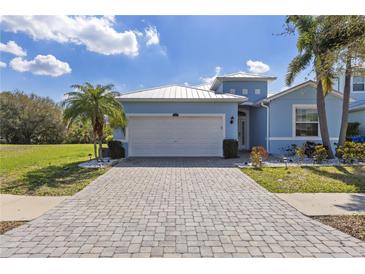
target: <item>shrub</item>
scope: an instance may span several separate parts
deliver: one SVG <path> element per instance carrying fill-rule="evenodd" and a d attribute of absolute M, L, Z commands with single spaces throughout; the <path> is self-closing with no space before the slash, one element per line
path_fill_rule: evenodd
<path fill-rule="evenodd" d="M 314 149 L 314 151 L 313 155 L 316 159 L 317 163 L 321 163 L 322 162 L 326 159 L 328 158 L 328 152 L 325 146 L 321 145 L 316 145 Z"/>
<path fill-rule="evenodd" d="M 302 147 L 304 149 L 304 153 L 307 157 L 312 158 L 314 156 L 315 148 L 315 147 L 320 144 L 317 144 L 314 142 L 308 141 L 304 143 Z"/>
<path fill-rule="evenodd" d="M 114 140 L 108 142 L 109 152 L 109 156 L 113 159 L 117 159 L 124 158 L 125 156 L 125 150 L 122 144 L 122 142 Z"/>
<path fill-rule="evenodd" d="M 113 136 L 111 135 L 107 135 L 105 138 L 105 140 L 107 143 L 111 141 L 113 141 Z"/>
<path fill-rule="evenodd" d="M 296 155 L 296 151 L 298 147 L 296 144 L 291 144 L 291 145 L 284 148 L 283 150 L 285 155 L 288 156 L 294 156 Z"/>
<path fill-rule="evenodd" d="M 256 146 L 258 147 L 253 147 L 250 154 L 250 158 L 253 166 L 257 168 L 261 167 L 262 165 L 262 161 L 267 160 L 268 158 L 268 153 L 265 149 L 265 148 L 261 146 Z"/>
<path fill-rule="evenodd" d="M 337 148 L 337 156 L 347 163 L 352 163 L 356 160 L 363 161 L 365 161 L 365 143 L 357 143 L 349 141 L 346 141 L 344 145 Z"/>
<path fill-rule="evenodd" d="M 223 140 L 223 150 L 224 158 L 237 158 L 238 156 L 238 141 L 233 139 L 227 139 Z"/>
<path fill-rule="evenodd" d="M 305 150 L 303 146 L 299 147 L 297 147 L 295 151 L 295 155 L 299 158 L 300 161 L 303 161 L 305 157 Z"/>
<path fill-rule="evenodd" d="M 351 137 L 359 135 L 359 129 L 360 123 L 358 122 L 350 122 L 349 121 L 348 126 L 346 134 L 347 137 Z"/>

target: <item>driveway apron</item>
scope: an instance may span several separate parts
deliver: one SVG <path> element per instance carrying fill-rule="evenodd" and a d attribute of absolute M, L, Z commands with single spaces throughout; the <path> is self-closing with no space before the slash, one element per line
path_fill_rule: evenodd
<path fill-rule="evenodd" d="M 245 175 L 237 168 L 232 167 L 232 162 L 221 159 L 172 159 L 167 158 L 141 159 L 135 158 L 123 162 L 98 178 L 84 189 L 38 218 L 1 236 L 1 257 L 365 257 L 365 243 L 335 229 L 308 218 L 279 198 L 265 190 Z"/>

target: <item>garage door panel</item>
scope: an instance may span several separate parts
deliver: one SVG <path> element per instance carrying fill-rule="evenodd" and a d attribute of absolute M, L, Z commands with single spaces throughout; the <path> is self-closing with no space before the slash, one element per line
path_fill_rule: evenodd
<path fill-rule="evenodd" d="M 128 126 L 129 136 L 129 140 L 130 156 L 222 156 L 223 127 L 223 120 L 221 116 L 203 117 L 172 117 L 162 117 L 130 117 Z"/>

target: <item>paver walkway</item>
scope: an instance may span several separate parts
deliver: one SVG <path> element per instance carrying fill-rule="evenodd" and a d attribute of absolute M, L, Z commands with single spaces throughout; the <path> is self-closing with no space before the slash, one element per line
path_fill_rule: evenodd
<path fill-rule="evenodd" d="M 333 215 L 342 215 L 365 214 L 365 193 L 277 193 L 276 195 L 287 202 L 301 212 L 306 215 L 310 216 Z"/>
<path fill-rule="evenodd" d="M 339 231 L 308 218 L 280 199 L 262 188 L 243 174 L 239 169 L 231 167 L 232 163 L 218 159 L 132 159 L 121 164 L 100 177 L 76 195 L 66 200 L 44 215 L 18 228 L 8 232 L 1 237 L 1 257 L 8 257 L 334 257 L 365 256 L 365 243 Z"/>
<path fill-rule="evenodd" d="M 17 221 L 30 220 L 35 219 L 67 198 L 69 196 L 32 196 L 18 195 L 4 194 L 0 194 L 0 221 Z"/>

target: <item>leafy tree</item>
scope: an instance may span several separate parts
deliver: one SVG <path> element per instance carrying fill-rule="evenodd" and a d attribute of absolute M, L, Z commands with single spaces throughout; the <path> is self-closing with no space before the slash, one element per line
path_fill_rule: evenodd
<path fill-rule="evenodd" d="M 64 143 L 92 143 L 93 137 L 93 132 L 92 128 L 91 123 L 90 121 L 81 121 L 80 119 L 76 119 L 67 129 L 67 132 L 65 138 Z"/>
<path fill-rule="evenodd" d="M 76 119 L 80 119 L 82 121 L 90 121 L 93 131 L 94 154 L 96 158 L 101 158 L 102 142 L 104 135 L 104 130 L 106 123 L 106 116 L 109 119 L 111 127 L 120 127 L 124 128 L 127 124 L 127 120 L 122 106 L 116 98 L 117 93 L 113 91 L 113 85 L 98 85 L 94 86 L 91 84 L 86 82 L 83 86 L 78 84 L 70 86 L 74 89 L 74 91 L 66 93 L 67 99 L 65 99 L 63 103 L 64 109 L 64 120 L 68 122 L 68 126 L 72 125 Z M 99 144 L 99 153 L 97 153 L 97 140 Z"/>
<path fill-rule="evenodd" d="M 24 144 L 60 143 L 63 139 L 65 131 L 62 119 L 62 108 L 59 106 L 49 98 L 41 97 L 33 94 L 29 95 L 17 91 L 15 92 L 4 92 L 0 93 L 0 134 L 1 138 L 6 140 L 7 143 Z"/>

